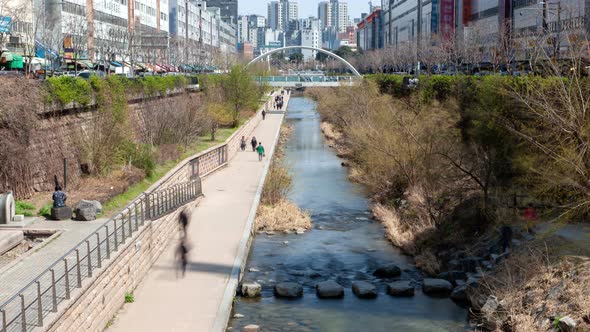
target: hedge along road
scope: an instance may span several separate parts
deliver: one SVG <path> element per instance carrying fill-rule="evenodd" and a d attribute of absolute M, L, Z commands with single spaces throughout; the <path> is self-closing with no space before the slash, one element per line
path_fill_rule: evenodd
<path fill-rule="evenodd" d="M 249 149 L 240 153 L 226 167 L 203 179 L 203 191 L 205 196 L 197 207 L 193 210 L 188 232 L 190 249 L 186 274 L 184 278 L 177 278 L 177 264 L 174 256 L 178 243 L 174 242 L 163 252 L 139 287 L 134 292 L 135 302 L 124 306 L 108 331 L 211 331 L 224 328 L 229 315 L 235 289 L 228 289 L 228 286 L 235 286 L 235 273 L 246 258 L 245 238 L 249 238 L 253 218 L 259 198 L 260 190 L 271 156 L 270 152 L 262 162 L 258 161 L 257 154 Z M 265 119 L 254 129 L 253 134 L 265 147 L 266 151 L 273 151 L 283 119 L 284 114 L 268 114 Z"/>

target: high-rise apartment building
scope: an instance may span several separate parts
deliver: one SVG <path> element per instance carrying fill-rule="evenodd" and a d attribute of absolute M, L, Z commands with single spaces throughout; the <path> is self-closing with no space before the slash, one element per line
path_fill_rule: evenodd
<path fill-rule="evenodd" d="M 283 18 L 282 14 L 283 10 L 283 3 L 280 1 L 271 1 L 267 6 L 267 10 L 268 28 L 275 30 L 283 30 Z"/>
<path fill-rule="evenodd" d="M 348 7 L 348 3 L 343 1 L 331 0 L 332 12 L 332 20 L 333 24 L 339 33 L 345 32 L 349 24 Z"/>
<path fill-rule="evenodd" d="M 323 30 L 327 28 L 332 27 L 336 29 L 338 33 L 346 32 L 346 30 L 349 25 L 348 4 L 346 1 L 334 0 L 328 1 L 323 1 L 319 3 L 318 8 L 318 17 L 321 22 L 321 29 Z"/>
<path fill-rule="evenodd" d="M 326 27 L 333 26 L 332 15 L 332 7 L 330 2 L 328 1 L 323 1 L 319 3 L 318 8 L 318 17 L 320 21 L 320 30 L 322 30 L 326 28 Z"/>
<path fill-rule="evenodd" d="M 301 31 L 301 40 L 300 45 L 305 46 L 319 48 L 321 45 L 320 20 L 317 18 L 312 17 L 308 18 L 299 20 L 299 24 Z M 302 49 L 301 51 L 306 61 L 315 59 L 318 51 L 306 49 Z"/>
<path fill-rule="evenodd" d="M 299 15 L 298 8 L 299 10 L 298 2 L 293 0 L 281 0 L 279 1 L 271 1 L 268 5 L 268 26 L 272 29 L 285 31 L 289 31 L 289 21 L 293 20 L 297 20 Z"/>
<path fill-rule="evenodd" d="M 207 7 L 216 7 L 221 9 L 221 18 L 226 22 L 236 23 L 238 16 L 238 0 L 207 0 Z"/>

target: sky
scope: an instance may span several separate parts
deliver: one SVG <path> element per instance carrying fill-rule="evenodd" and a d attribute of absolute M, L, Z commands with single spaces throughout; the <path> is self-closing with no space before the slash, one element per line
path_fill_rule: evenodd
<path fill-rule="evenodd" d="M 271 0 L 239 0 L 239 15 L 256 14 L 267 16 L 267 5 Z M 317 17 L 318 4 L 321 0 L 299 0 L 299 14 L 300 18 L 306 18 L 310 16 Z M 349 8 L 349 15 L 351 19 L 358 18 L 362 15 L 360 14 L 369 12 L 369 0 L 348 0 Z M 381 1 L 377 0 L 373 0 L 373 5 L 380 5 Z"/>

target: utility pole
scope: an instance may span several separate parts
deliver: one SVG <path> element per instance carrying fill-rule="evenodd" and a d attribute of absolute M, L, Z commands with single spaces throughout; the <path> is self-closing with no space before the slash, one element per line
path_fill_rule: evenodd
<path fill-rule="evenodd" d="M 185 66 L 188 62 L 188 51 L 189 31 L 189 1 L 185 0 L 185 32 L 184 53 L 184 60 Z"/>

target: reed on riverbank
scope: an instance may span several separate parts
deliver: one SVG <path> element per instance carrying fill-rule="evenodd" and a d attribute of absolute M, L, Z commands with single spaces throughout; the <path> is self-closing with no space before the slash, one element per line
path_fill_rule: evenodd
<path fill-rule="evenodd" d="M 279 140 L 276 151 L 265 182 L 261 200 L 261 204 L 258 209 L 255 224 L 256 231 L 280 232 L 303 231 L 311 229 L 311 218 L 309 213 L 300 209 L 297 205 L 287 199 L 288 195 L 292 188 L 292 178 L 289 167 L 285 163 L 283 159 L 284 154 L 283 148 L 293 131 L 292 127 L 285 123 L 281 129 Z"/>

